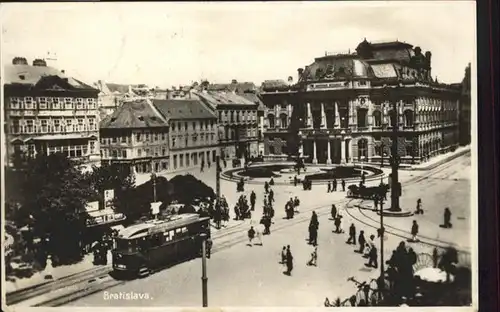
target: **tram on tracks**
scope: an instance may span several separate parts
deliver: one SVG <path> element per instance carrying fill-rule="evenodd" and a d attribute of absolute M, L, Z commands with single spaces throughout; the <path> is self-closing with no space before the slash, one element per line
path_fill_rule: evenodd
<path fill-rule="evenodd" d="M 153 220 L 138 224 L 122 229 L 116 238 L 112 254 L 112 265 L 114 273 L 120 276 L 139 277 L 146 276 L 153 271 L 160 269 L 174 263 L 180 262 L 195 258 L 202 255 L 202 244 L 203 236 L 210 239 L 210 218 L 206 217 L 201 217 L 197 214 L 179 214 L 164 220 Z"/>

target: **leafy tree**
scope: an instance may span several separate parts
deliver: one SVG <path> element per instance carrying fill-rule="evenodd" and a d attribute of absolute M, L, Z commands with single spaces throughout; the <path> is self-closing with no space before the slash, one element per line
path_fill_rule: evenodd
<path fill-rule="evenodd" d="M 20 217 L 28 223 L 32 230 L 34 236 L 42 238 L 46 244 L 45 248 L 54 256 L 56 262 L 67 263 L 81 259 L 81 252 L 80 243 L 86 226 L 85 221 L 88 216 L 85 208 L 88 198 L 92 195 L 92 191 L 85 177 L 78 168 L 76 163 L 67 158 L 64 154 L 58 153 L 50 155 L 39 155 L 35 158 L 28 161 L 22 184 L 19 190 L 23 196 L 21 200 L 19 209 Z"/>

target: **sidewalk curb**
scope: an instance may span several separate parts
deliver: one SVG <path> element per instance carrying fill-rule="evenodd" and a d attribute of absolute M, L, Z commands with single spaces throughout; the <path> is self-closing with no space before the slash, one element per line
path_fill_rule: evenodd
<path fill-rule="evenodd" d="M 470 147 L 469 147 L 453 154 L 454 155 L 449 155 L 449 156 L 428 166 L 424 167 L 413 167 L 413 166 L 405 170 L 412 171 L 422 171 L 431 170 L 443 164 L 459 157 L 466 154 L 471 153 L 471 151 Z"/>

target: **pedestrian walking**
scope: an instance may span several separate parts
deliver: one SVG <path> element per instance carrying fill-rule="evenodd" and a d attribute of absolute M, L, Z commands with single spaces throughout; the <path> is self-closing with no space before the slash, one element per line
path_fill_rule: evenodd
<path fill-rule="evenodd" d="M 294 186 L 296 187 L 298 184 L 298 179 L 296 174 L 294 177 Z"/>
<path fill-rule="evenodd" d="M 336 220 L 335 219 L 337 215 L 337 209 L 335 204 L 332 204 L 331 213 L 332 220 Z"/>
<path fill-rule="evenodd" d="M 419 228 L 418 224 L 416 220 L 413 220 L 413 222 L 411 230 L 412 239 L 411 240 L 412 242 L 416 242 L 418 241 L 417 237 L 419 229 Z"/>
<path fill-rule="evenodd" d="M 332 185 L 333 187 L 332 191 L 336 192 L 337 190 L 337 179 L 335 178 L 334 177 Z"/>
<path fill-rule="evenodd" d="M 370 249 L 369 254 L 369 261 L 366 265 L 369 267 L 378 268 L 378 255 L 376 246 L 373 244 Z"/>
<path fill-rule="evenodd" d="M 362 184 L 364 185 L 366 181 L 366 173 L 364 170 L 361 177 Z"/>
<path fill-rule="evenodd" d="M 204 163 L 205 165 L 203 158 L 201 162 L 200 172 L 204 172 Z"/>
<path fill-rule="evenodd" d="M 319 225 L 317 214 L 313 211 L 309 226 L 309 244 L 316 246 L 317 244 L 317 233 Z"/>
<path fill-rule="evenodd" d="M 340 227 L 341 225 L 341 220 L 342 216 L 338 214 L 337 215 L 334 222 L 335 228 L 336 226 L 335 233 L 342 233 L 342 231 Z"/>
<path fill-rule="evenodd" d="M 311 258 L 307 263 L 308 266 L 317 266 L 317 246 L 315 246 L 313 252 L 311 254 Z"/>
<path fill-rule="evenodd" d="M 286 261 L 287 271 L 284 273 L 290 276 L 293 269 L 293 256 L 290 249 L 290 245 L 287 245 L 286 257 Z"/>
<path fill-rule="evenodd" d="M 352 244 L 356 245 L 356 229 L 354 225 L 355 224 L 351 224 L 351 226 L 349 228 L 349 238 L 346 243 L 348 244 Z"/>
<path fill-rule="evenodd" d="M 248 231 L 248 233 L 249 245 L 252 246 L 252 242 L 255 237 L 256 232 L 255 231 L 252 225 L 251 227 Z"/>
<path fill-rule="evenodd" d="M 420 198 L 417 200 L 416 211 L 415 209 L 415 214 L 423 214 L 424 212 L 422 208 L 422 202 Z"/>
<path fill-rule="evenodd" d="M 451 215 L 452 215 L 450 210 L 447 206 L 444 211 L 444 216 L 443 214 L 444 220 L 444 228 L 450 228 L 452 227 L 451 220 Z"/>
<path fill-rule="evenodd" d="M 361 230 L 358 238 L 359 248 L 358 252 L 362 254 L 364 253 L 364 250 L 366 246 L 366 240 L 364 236 L 364 232 L 365 231 Z"/>
<path fill-rule="evenodd" d="M 298 213 L 299 212 L 298 208 L 300 205 L 300 201 L 296 195 L 293 201 L 294 212 Z"/>
<path fill-rule="evenodd" d="M 254 191 L 252 190 L 250 197 L 251 209 L 253 212 L 255 208 L 256 199 L 256 195 Z"/>
<path fill-rule="evenodd" d="M 280 264 L 286 265 L 284 264 L 286 264 L 287 254 L 287 250 L 286 246 L 283 246 L 283 248 L 281 252 L 281 260 Z"/>
<path fill-rule="evenodd" d="M 269 183 L 266 181 L 264 185 L 266 195 L 269 191 Z"/>
<path fill-rule="evenodd" d="M 374 242 L 375 237 L 374 235 L 370 235 L 369 240 L 367 243 L 368 247 L 368 249 L 367 253 L 363 255 L 363 257 L 368 258 L 370 258 L 372 248 L 376 247 L 375 246 L 375 240 Z"/>
<path fill-rule="evenodd" d="M 342 191 L 345 192 L 345 189 L 346 183 L 344 179 L 342 179 L 341 183 L 342 187 Z"/>
<path fill-rule="evenodd" d="M 331 192 L 331 188 L 332 186 L 330 181 L 328 181 L 327 188 L 327 193 L 330 193 Z"/>

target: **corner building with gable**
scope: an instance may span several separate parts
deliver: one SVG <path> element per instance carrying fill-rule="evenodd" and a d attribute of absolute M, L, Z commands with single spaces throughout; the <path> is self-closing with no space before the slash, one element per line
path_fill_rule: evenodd
<path fill-rule="evenodd" d="M 392 125 L 396 122 L 398 129 L 398 154 L 402 163 L 419 163 L 430 157 L 453 150 L 459 145 L 458 126 L 460 91 L 456 86 L 441 83 L 431 77 L 431 52 L 422 53 L 421 49 L 404 42 L 371 43 L 365 40 L 358 45 L 355 53 L 325 54 L 306 67 L 298 69 L 298 80 L 297 84 L 277 83 L 263 83 L 261 96 L 265 105 L 264 154 L 268 159 L 292 156 L 300 156 L 310 163 L 336 164 L 357 162 L 388 163 L 392 142 Z"/>

